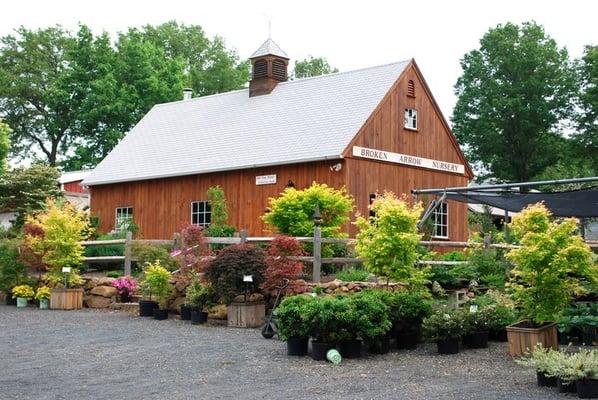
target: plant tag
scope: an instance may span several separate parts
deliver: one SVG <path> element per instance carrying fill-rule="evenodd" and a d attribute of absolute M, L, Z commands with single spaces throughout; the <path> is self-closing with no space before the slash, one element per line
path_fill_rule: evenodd
<path fill-rule="evenodd" d="M 243 282 L 253 282 L 253 278 L 252 275 L 244 275 L 243 278 Z"/>
<path fill-rule="evenodd" d="M 476 313 L 478 310 L 478 305 L 470 305 L 469 311 L 471 312 L 469 313 Z"/>
<path fill-rule="evenodd" d="M 71 267 L 62 267 L 62 272 L 65 273 L 70 273 L 71 271 Z"/>

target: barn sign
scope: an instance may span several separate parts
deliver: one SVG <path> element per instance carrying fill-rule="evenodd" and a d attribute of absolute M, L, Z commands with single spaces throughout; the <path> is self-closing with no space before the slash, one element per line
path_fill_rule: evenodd
<path fill-rule="evenodd" d="M 447 162 L 408 155 L 397 153 L 361 147 L 357 146 L 353 146 L 353 156 L 371 159 L 393 163 L 414 166 L 429 169 L 460 174 L 465 174 L 465 169 L 464 165 Z"/>
<path fill-rule="evenodd" d="M 275 184 L 277 181 L 277 176 L 276 174 L 272 174 L 270 175 L 266 175 L 256 176 L 256 185 L 262 185 Z"/>

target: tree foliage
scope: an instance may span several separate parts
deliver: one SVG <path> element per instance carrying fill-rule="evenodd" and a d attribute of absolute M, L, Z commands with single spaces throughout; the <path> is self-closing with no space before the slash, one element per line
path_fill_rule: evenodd
<path fill-rule="evenodd" d="M 235 226 L 228 225 L 228 220 L 229 216 L 228 211 L 228 206 L 225 193 L 222 187 L 218 185 L 210 187 L 207 192 L 207 197 L 210 205 L 211 219 L 210 225 L 206 229 L 206 236 L 215 237 L 232 237 L 236 230 Z"/>
<path fill-rule="evenodd" d="M 7 168 L 7 158 L 9 153 L 10 147 L 10 143 L 9 136 L 11 131 L 8 125 L 2 122 L 2 119 L 0 119 L 0 177 L 4 174 Z"/>
<path fill-rule="evenodd" d="M 338 72 L 338 68 L 332 67 L 324 57 L 317 57 L 309 56 L 307 59 L 295 61 L 294 70 L 294 77 L 298 79 L 322 75 Z"/>
<path fill-rule="evenodd" d="M 284 279 L 288 279 L 290 281 L 285 291 L 293 291 L 295 284 L 294 280 L 298 279 L 303 271 L 303 263 L 289 258 L 290 257 L 302 256 L 304 253 L 302 244 L 294 238 L 280 235 L 275 237 L 266 250 L 266 268 L 264 274 L 265 280 L 261 287 L 267 290 L 271 290 L 282 284 Z"/>
<path fill-rule="evenodd" d="M 368 218 L 359 215 L 355 223 L 360 230 L 356 237 L 357 241 L 355 248 L 359 257 L 365 259 L 364 264 L 367 269 L 377 275 L 411 284 L 416 287 L 420 286 L 425 283 L 427 270 L 416 267 L 417 255 L 417 246 L 422 236 L 418 231 L 417 224 L 423 209 L 420 203 L 410 206 L 404 198 L 398 198 L 391 192 L 386 192 L 374 201 L 370 207 L 374 214 Z"/>
<path fill-rule="evenodd" d="M 311 186 L 300 191 L 294 188 L 288 188 L 277 198 L 269 198 L 270 211 L 262 217 L 264 221 L 276 229 L 279 234 L 299 237 L 313 235 L 315 226 L 313 216 L 317 203 L 319 206 L 322 218 L 321 229 L 323 237 L 337 237 L 341 235 L 340 231 L 343 225 L 349 221 L 349 214 L 354 207 L 353 199 L 347 192 L 346 188 L 335 189 L 323 184 L 313 182 Z"/>
<path fill-rule="evenodd" d="M 511 277 L 508 286 L 516 303 L 522 310 L 522 315 L 538 324 L 548 321 L 554 321 L 570 301 L 573 294 L 583 294 L 586 290 L 585 283 L 596 288 L 598 284 L 598 267 L 592 263 L 592 251 L 577 233 L 577 219 L 567 218 L 559 222 L 551 221 L 551 213 L 543 204 L 539 203 L 527 207 L 513 218 L 511 226 L 513 236 L 520 242 L 521 247 L 510 251 L 506 257 L 516 265 L 511 272 Z"/>
<path fill-rule="evenodd" d="M 558 47 L 555 41 L 545 33 L 543 27 L 531 21 L 520 26 L 510 23 L 491 29 L 480 39 L 480 48 L 467 53 L 461 61 L 463 73 L 455 85 L 455 92 L 458 98 L 452 119 L 454 132 L 471 160 L 499 180 L 527 181 L 539 174 L 547 167 L 558 160 L 565 140 L 559 130 L 559 121 L 571 116 L 572 104 L 576 88 L 575 74 L 566 49 Z"/>
<path fill-rule="evenodd" d="M 592 164 L 594 173 L 598 172 L 598 46 L 587 46 L 578 69 L 581 87 L 580 102 L 581 111 L 578 120 L 578 131 L 573 137 L 577 145 L 578 154 L 583 154 Z"/>

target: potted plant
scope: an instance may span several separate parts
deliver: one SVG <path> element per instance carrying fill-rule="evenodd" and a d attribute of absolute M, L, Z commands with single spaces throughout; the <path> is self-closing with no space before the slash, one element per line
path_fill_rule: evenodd
<path fill-rule="evenodd" d="M 512 236 L 519 241 L 521 246 L 509 252 L 506 257 L 516 265 L 512 270 L 508 286 L 524 320 L 508 327 L 509 353 L 513 356 L 519 356 L 540 342 L 544 347 L 558 348 L 556 321 L 563 310 L 569 303 L 573 294 L 582 291 L 584 279 L 595 284 L 598 274 L 598 270 L 592 261 L 592 251 L 577 233 L 577 220 L 572 218 L 564 219 L 558 222 L 550 220 L 551 214 L 542 203 L 529 206 L 515 216 L 511 225 Z"/>
<path fill-rule="evenodd" d="M 561 343 L 566 344 L 573 341 L 590 345 L 597 340 L 598 322 L 598 303 L 592 304 L 579 304 L 565 309 L 558 321 L 558 326 L 559 336 Z"/>
<path fill-rule="evenodd" d="M 11 288 L 27 282 L 27 268 L 24 263 L 20 260 L 21 256 L 20 247 L 22 243 L 20 239 L 14 239 L 12 240 L 6 239 L 4 240 L 0 240 L 0 289 L 5 295 L 5 301 L 6 305 L 16 305 L 16 298 L 12 297 Z"/>
<path fill-rule="evenodd" d="M 335 342 L 338 336 L 335 335 L 338 328 L 338 316 L 340 311 L 339 303 L 336 298 L 329 296 L 315 298 L 312 302 L 307 303 L 305 307 L 307 325 L 309 334 L 311 338 L 312 356 L 313 360 L 325 360 L 327 352 L 331 349 L 335 347 Z"/>
<path fill-rule="evenodd" d="M 310 303 L 316 301 L 313 297 L 306 295 L 296 295 L 284 299 L 276 309 L 276 316 L 279 338 L 287 343 L 287 354 L 291 356 L 305 356 L 308 352 L 309 328 L 307 318 L 308 314 L 306 308 Z"/>
<path fill-rule="evenodd" d="M 384 354 L 389 352 L 390 346 L 390 338 L 389 333 L 392 326 L 390 319 L 388 305 L 375 293 L 381 291 L 365 291 L 352 296 L 351 300 L 355 315 L 355 325 L 359 337 L 363 339 L 368 345 L 370 352 L 374 354 Z"/>
<path fill-rule="evenodd" d="M 490 324 L 493 312 L 491 308 L 487 307 L 482 309 L 470 308 L 470 311 L 464 313 L 465 332 L 462 343 L 471 348 L 488 348 L 488 337 L 490 328 Z"/>
<path fill-rule="evenodd" d="M 575 373 L 577 394 L 579 398 L 598 398 L 598 350 L 580 349 L 573 357 L 573 366 Z"/>
<path fill-rule="evenodd" d="M 112 281 L 112 286 L 116 288 L 118 293 L 120 297 L 120 303 L 128 303 L 131 301 L 131 297 L 135 292 L 137 288 L 137 280 L 129 276 L 124 276 L 119 278 Z"/>
<path fill-rule="evenodd" d="M 34 297 L 34 292 L 31 286 L 27 285 L 19 285 L 12 288 L 12 294 L 13 298 L 16 298 L 17 302 L 17 307 L 22 308 L 27 307 L 28 301 Z"/>
<path fill-rule="evenodd" d="M 424 334 L 428 341 L 436 343 L 439 354 L 457 354 L 459 351 L 459 342 L 464 333 L 464 320 L 462 311 L 447 308 L 443 308 L 433 312 L 432 314 L 423 320 L 422 326 Z"/>
<path fill-rule="evenodd" d="M 415 291 L 417 292 L 397 292 L 393 294 L 392 299 L 391 314 L 396 332 L 396 340 L 397 348 L 402 349 L 415 349 L 421 337 L 421 326 L 422 322 L 432 311 L 431 302 L 427 300 L 428 294 L 424 292 Z"/>
<path fill-rule="evenodd" d="M 195 279 L 186 289 L 186 304 L 190 309 L 190 319 L 193 324 L 201 324 L 207 322 L 208 313 L 204 310 L 215 304 L 216 292 L 211 284 L 207 283 L 202 283 Z"/>
<path fill-rule="evenodd" d="M 334 329 L 331 336 L 338 345 L 338 350 L 343 358 L 357 358 L 361 356 L 362 345 L 362 341 L 359 335 L 360 332 L 358 324 L 360 315 L 357 310 L 355 302 L 348 296 L 342 295 L 335 298 L 335 315 L 336 321 Z"/>
<path fill-rule="evenodd" d="M 554 362 L 548 367 L 547 375 L 557 379 L 557 387 L 560 393 L 577 393 L 576 381 L 575 360 L 576 355 L 563 352 L 558 352 L 558 356 L 555 357 Z"/>
<path fill-rule="evenodd" d="M 49 307 L 49 301 L 51 294 L 51 293 L 50 289 L 46 286 L 42 286 L 37 289 L 35 296 L 35 299 L 39 301 L 39 308 L 42 309 L 48 309 Z"/>
<path fill-rule="evenodd" d="M 153 263 L 148 263 L 144 272 L 145 276 L 144 281 L 145 286 L 149 288 L 156 298 L 158 303 L 158 308 L 153 308 L 153 315 L 155 319 L 160 320 L 168 319 L 168 314 L 167 301 L 172 291 L 172 287 L 170 283 L 171 273 L 161 265 L 159 260 L 157 260 Z"/>
<path fill-rule="evenodd" d="M 527 352 L 525 356 L 514 361 L 518 364 L 535 370 L 537 378 L 537 383 L 540 387 L 544 386 L 555 387 L 557 384 L 557 380 L 553 373 L 555 364 L 559 361 L 556 360 L 560 357 L 556 350 L 549 348 L 544 348 L 541 344 L 537 344 L 531 353 Z"/>
<path fill-rule="evenodd" d="M 500 342 L 506 342 L 507 338 L 506 327 L 513 324 L 518 320 L 513 309 L 505 305 L 497 304 L 490 307 L 494 310 L 489 316 L 489 339 Z"/>

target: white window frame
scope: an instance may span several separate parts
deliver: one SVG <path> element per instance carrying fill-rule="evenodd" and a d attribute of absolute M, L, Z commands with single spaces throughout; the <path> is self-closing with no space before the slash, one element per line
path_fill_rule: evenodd
<path fill-rule="evenodd" d="M 417 110 L 414 108 L 405 108 L 404 113 L 404 128 L 409 130 L 416 131 L 418 130 L 417 121 Z"/>
<path fill-rule="evenodd" d="M 121 207 L 116 207 L 115 212 L 115 226 L 114 231 L 117 232 L 122 232 L 122 225 L 123 227 L 125 221 L 128 220 L 131 224 L 133 221 L 134 214 L 133 207 L 131 206 L 125 206 Z M 122 210 L 126 210 L 125 214 L 126 216 L 127 217 L 123 218 L 122 211 Z M 119 211 L 121 211 L 120 216 L 119 218 Z"/>
<path fill-rule="evenodd" d="M 449 206 L 447 202 L 442 202 L 434 211 L 432 215 L 433 221 L 433 238 L 445 239 L 449 239 Z M 446 235 L 437 235 L 439 228 L 441 234 L 445 230 Z M 442 222 L 442 218 L 444 215 L 446 218 L 446 222 L 444 225 Z"/>
<path fill-rule="evenodd" d="M 191 224 L 203 227 L 204 228 L 208 227 L 211 223 L 211 206 L 208 200 L 196 200 L 191 202 L 190 211 L 190 220 Z M 194 204 L 198 204 L 203 202 L 204 206 L 203 211 L 199 211 L 199 206 L 198 211 L 194 212 Z M 203 214 L 203 223 L 198 222 L 194 222 L 194 216 L 198 216 Z M 209 214 L 209 222 L 206 222 L 206 218 Z M 199 221 L 199 218 L 196 220 Z M 209 208 L 209 210 L 206 209 Z"/>

